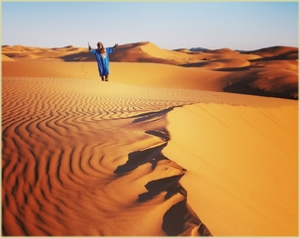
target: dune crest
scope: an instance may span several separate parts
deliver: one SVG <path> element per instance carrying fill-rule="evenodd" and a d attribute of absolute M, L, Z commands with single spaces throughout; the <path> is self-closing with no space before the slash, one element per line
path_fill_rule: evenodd
<path fill-rule="evenodd" d="M 170 138 L 167 136 L 165 115 L 175 106 L 190 102 L 188 91 L 184 92 L 187 101 L 173 102 L 161 92 L 155 93 L 161 100 L 154 103 L 148 100 L 154 96 L 146 93 L 147 89 L 117 84 L 102 85 L 95 81 L 86 81 L 78 79 L 30 78 L 3 78 L 3 138 L 4 142 L 3 159 L 3 206 L 5 207 L 3 217 L 3 234 L 8 235 L 163 235 L 170 234 L 169 228 L 175 222 L 166 213 L 179 209 L 182 219 L 175 235 L 203 232 L 210 235 L 208 230 L 187 204 L 186 195 L 179 182 L 185 170 L 160 153 Z M 139 95 L 140 100 L 131 97 L 133 91 Z M 112 92 L 116 93 L 116 87 L 120 92 L 117 97 L 112 97 Z M 24 217 L 18 210 L 26 211 Z M 172 207 L 180 202 L 180 208 Z M 187 223 L 191 218 L 194 223 Z M 110 224 L 118 224 L 116 227 Z M 189 216 L 188 220 L 183 218 Z M 155 216 L 157 221 L 153 222 Z"/>
<path fill-rule="evenodd" d="M 255 54 L 260 56 L 264 58 L 266 57 L 270 57 L 286 55 L 290 54 L 294 55 L 298 55 L 298 48 L 294 47 L 284 46 L 274 46 L 272 47 L 268 47 L 260 49 L 250 51 L 246 51 L 243 53 L 251 54 Z"/>

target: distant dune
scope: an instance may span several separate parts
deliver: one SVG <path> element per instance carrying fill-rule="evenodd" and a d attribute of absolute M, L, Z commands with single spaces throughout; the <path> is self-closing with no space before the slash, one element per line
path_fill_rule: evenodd
<path fill-rule="evenodd" d="M 2 46 L 2 54 L 6 55 L 7 56 L 16 60 L 28 60 L 32 59 L 37 60 L 57 60 L 62 61 L 62 60 L 66 61 L 70 55 L 74 56 L 82 53 L 88 51 L 84 48 L 77 48 L 73 46 L 68 46 L 60 48 L 48 48 L 30 47 L 18 45 L 14 46 L 10 46 L 6 45 L 7 46 Z M 73 60 L 76 60 L 76 57 L 74 57 Z"/>
<path fill-rule="evenodd" d="M 3 54 L 2 55 L 2 61 L 13 61 L 15 60 Z"/>
<path fill-rule="evenodd" d="M 298 59 L 298 48 L 294 47 L 272 46 L 274 47 L 269 47 L 251 51 L 244 51 L 244 53 L 253 54 L 255 54 L 261 56 L 262 58 L 273 57 L 281 57 L 286 58 L 284 57 L 288 56 L 292 59 Z"/>
<path fill-rule="evenodd" d="M 85 49 L 71 45 L 59 48 L 45 48 L 2 45 L 2 236 L 230 236 L 298 236 L 298 104 L 298 92 L 298 49 L 283 46 L 242 53 L 227 48 L 198 52 L 187 50 L 164 50 L 150 42 L 140 42 L 119 46 L 111 56 L 111 71 L 108 83 L 100 81 L 94 56 Z"/>
<path fill-rule="evenodd" d="M 176 72 L 183 77 L 187 76 L 187 88 L 191 88 L 207 90 L 239 93 L 283 98 L 294 99 L 298 99 L 298 48 L 293 47 L 279 46 L 272 47 L 250 51 L 239 52 L 227 48 L 197 52 L 186 49 L 176 50 L 171 50 L 163 49 L 150 42 L 140 42 L 120 45 L 114 53 L 110 55 L 111 62 L 149 63 L 174 65 L 179 67 L 168 70 Z M 28 61 L 32 60 L 39 61 L 83 62 L 95 62 L 94 56 L 88 52 L 87 48 L 79 48 L 71 45 L 59 48 L 43 48 L 6 45 L 2 47 L 2 61 Z M 155 69 L 156 78 L 161 78 L 160 74 L 165 75 L 165 71 L 158 65 L 156 70 L 152 65 L 151 68 Z M 169 87 L 177 87 L 174 80 L 167 85 L 163 82 L 160 84 Z M 4 64 L 3 67 L 10 67 Z M 194 82 L 189 83 L 190 79 Z"/>

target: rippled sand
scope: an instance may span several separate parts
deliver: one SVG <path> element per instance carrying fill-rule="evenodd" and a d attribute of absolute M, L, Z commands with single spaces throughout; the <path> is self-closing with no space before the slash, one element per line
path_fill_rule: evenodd
<path fill-rule="evenodd" d="M 83 79 L 39 77 L 4 77 L 2 83 L 2 201 L 3 215 L 2 219 L 3 235 L 53 235 L 57 236 L 120 235 L 146 235 L 150 236 L 185 235 L 275 234 L 295 234 L 297 227 L 297 167 L 296 130 L 290 134 L 288 130 L 297 127 L 297 101 L 192 90 L 141 87 Z M 262 125 L 272 123 L 273 127 L 266 129 L 270 132 L 279 128 L 277 142 L 289 140 L 280 148 L 268 148 L 269 143 L 264 144 L 263 138 L 255 132 L 265 129 L 256 125 L 252 115 L 261 116 Z M 234 148 L 228 147 L 227 155 L 222 153 L 213 158 L 209 151 L 225 151 L 218 140 L 240 140 L 244 137 L 246 144 L 253 139 L 253 131 L 260 144 L 260 150 L 242 143 L 242 147 L 249 150 L 236 153 Z M 267 153 L 271 150 L 279 154 L 273 167 L 261 161 L 262 157 L 250 157 L 254 154 Z M 253 202 L 249 204 L 249 193 L 257 190 L 267 189 L 263 199 L 252 197 Z M 259 210 L 268 197 L 274 206 L 267 206 L 262 219 Z M 250 135 L 235 133 L 234 125 L 249 131 Z M 249 120 L 240 120 L 237 115 L 242 108 Z M 248 188 L 243 186 L 250 182 L 251 174 L 255 179 L 254 184 Z M 258 222 L 253 228 L 246 222 L 250 215 L 253 223 Z M 282 115 L 288 118 L 290 127 L 285 125 Z M 273 225 L 286 225 L 276 230 Z M 286 195 L 273 197 L 275 192 Z M 232 226 L 235 221 L 241 229 Z M 287 166 L 280 164 L 285 159 Z M 284 113 L 272 113 L 280 110 Z M 234 180 L 242 182 L 236 185 Z M 242 157 L 243 152 L 249 154 Z M 287 157 L 282 156 L 288 151 Z"/>
<path fill-rule="evenodd" d="M 198 217 L 190 212 L 186 204 L 184 189 L 180 187 L 179 181 L 185 170 L 161 154 L 161 150 L 168 144 L 169 136 L 165 128 L 167 121 L 164 115 L 173 108 L 192 101 L 187 90 L 182 100 L 170 101 L 170 95 L 164 95 L 164 89 L 153 93 L 141 88 L 112 83 L 106 84 L 99 81 L 74 79 L 40 78 L 3 78 L 3 85 L 3 212 L 3 235 L 164 235 L 170 233 L 168 229 L 170 217 L 164 217 L 165 213 L 174 205 L 180 202 L 179 209 L 184 210 L 184 215 L 192 218 L 193 224 L 184 225 L 184 221 L 180 222 L 187 228 L 176 231 L 187 235 L 193 230 L 197 230 L 201 223 Z M 135 99 L 129 96 L 136 91 Z M 162 229 L 162 224 L 167 227 Z"/>
<path fill-rule="evenodd" d="M 99 236 L 143 236 L 212 235 L 221 236 L 298 236 L 298 101 L 278 98 L 298 99 L 298 48 L 280 46 L 240 53 L 226 48 L 207 52 L 192 52 L 184 49 L 175 51 L 161 49 L 150 42 L 121 45 L 112 56 L 110 83 L 100 81 L 94 57 L 87 49 L 70 46 L 52 49 L 20 46 L 2 46 L 2 235 L 15 236 Z M 243 94 L 264 95 L 273 97 L 249 96 Z"/>

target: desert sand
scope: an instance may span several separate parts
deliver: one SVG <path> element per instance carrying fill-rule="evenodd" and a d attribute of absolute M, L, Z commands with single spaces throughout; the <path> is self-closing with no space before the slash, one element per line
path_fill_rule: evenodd
<path fill-rule="evenodd" d="M 120 46 L 111 56 L 111 67 L 110 82 L 101 82 L 94 58 L 86 49 L 73 46 L 52 49 L 21 46 L 2 46 L 2 235 L 17 236 L 154 236 L 203 235 L 226 236 L 298 236 L 298 100 L 298 56 L 298 48 L 279 46 L 247 52 L 240 52 L 226 48 L 204 52 L 193 52 L 187 49 L 169 50 L 162 49 L 150 42 L 140 42 Z"/>

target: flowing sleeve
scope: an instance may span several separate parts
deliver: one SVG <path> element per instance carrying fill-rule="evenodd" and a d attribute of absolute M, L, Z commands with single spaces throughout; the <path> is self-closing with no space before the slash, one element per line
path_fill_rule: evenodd
<path fill-rule="evenodd" d="M 96 50 L 89 47 L 89 51 L 94 54 L 96 54 Z"/>
<path fill-rule="evenodd" d="M 106 49 L 106 53 L 109 53 L 107 54 L 114 52 L 114 48 L 112 47 L 107 47 Z"/>

